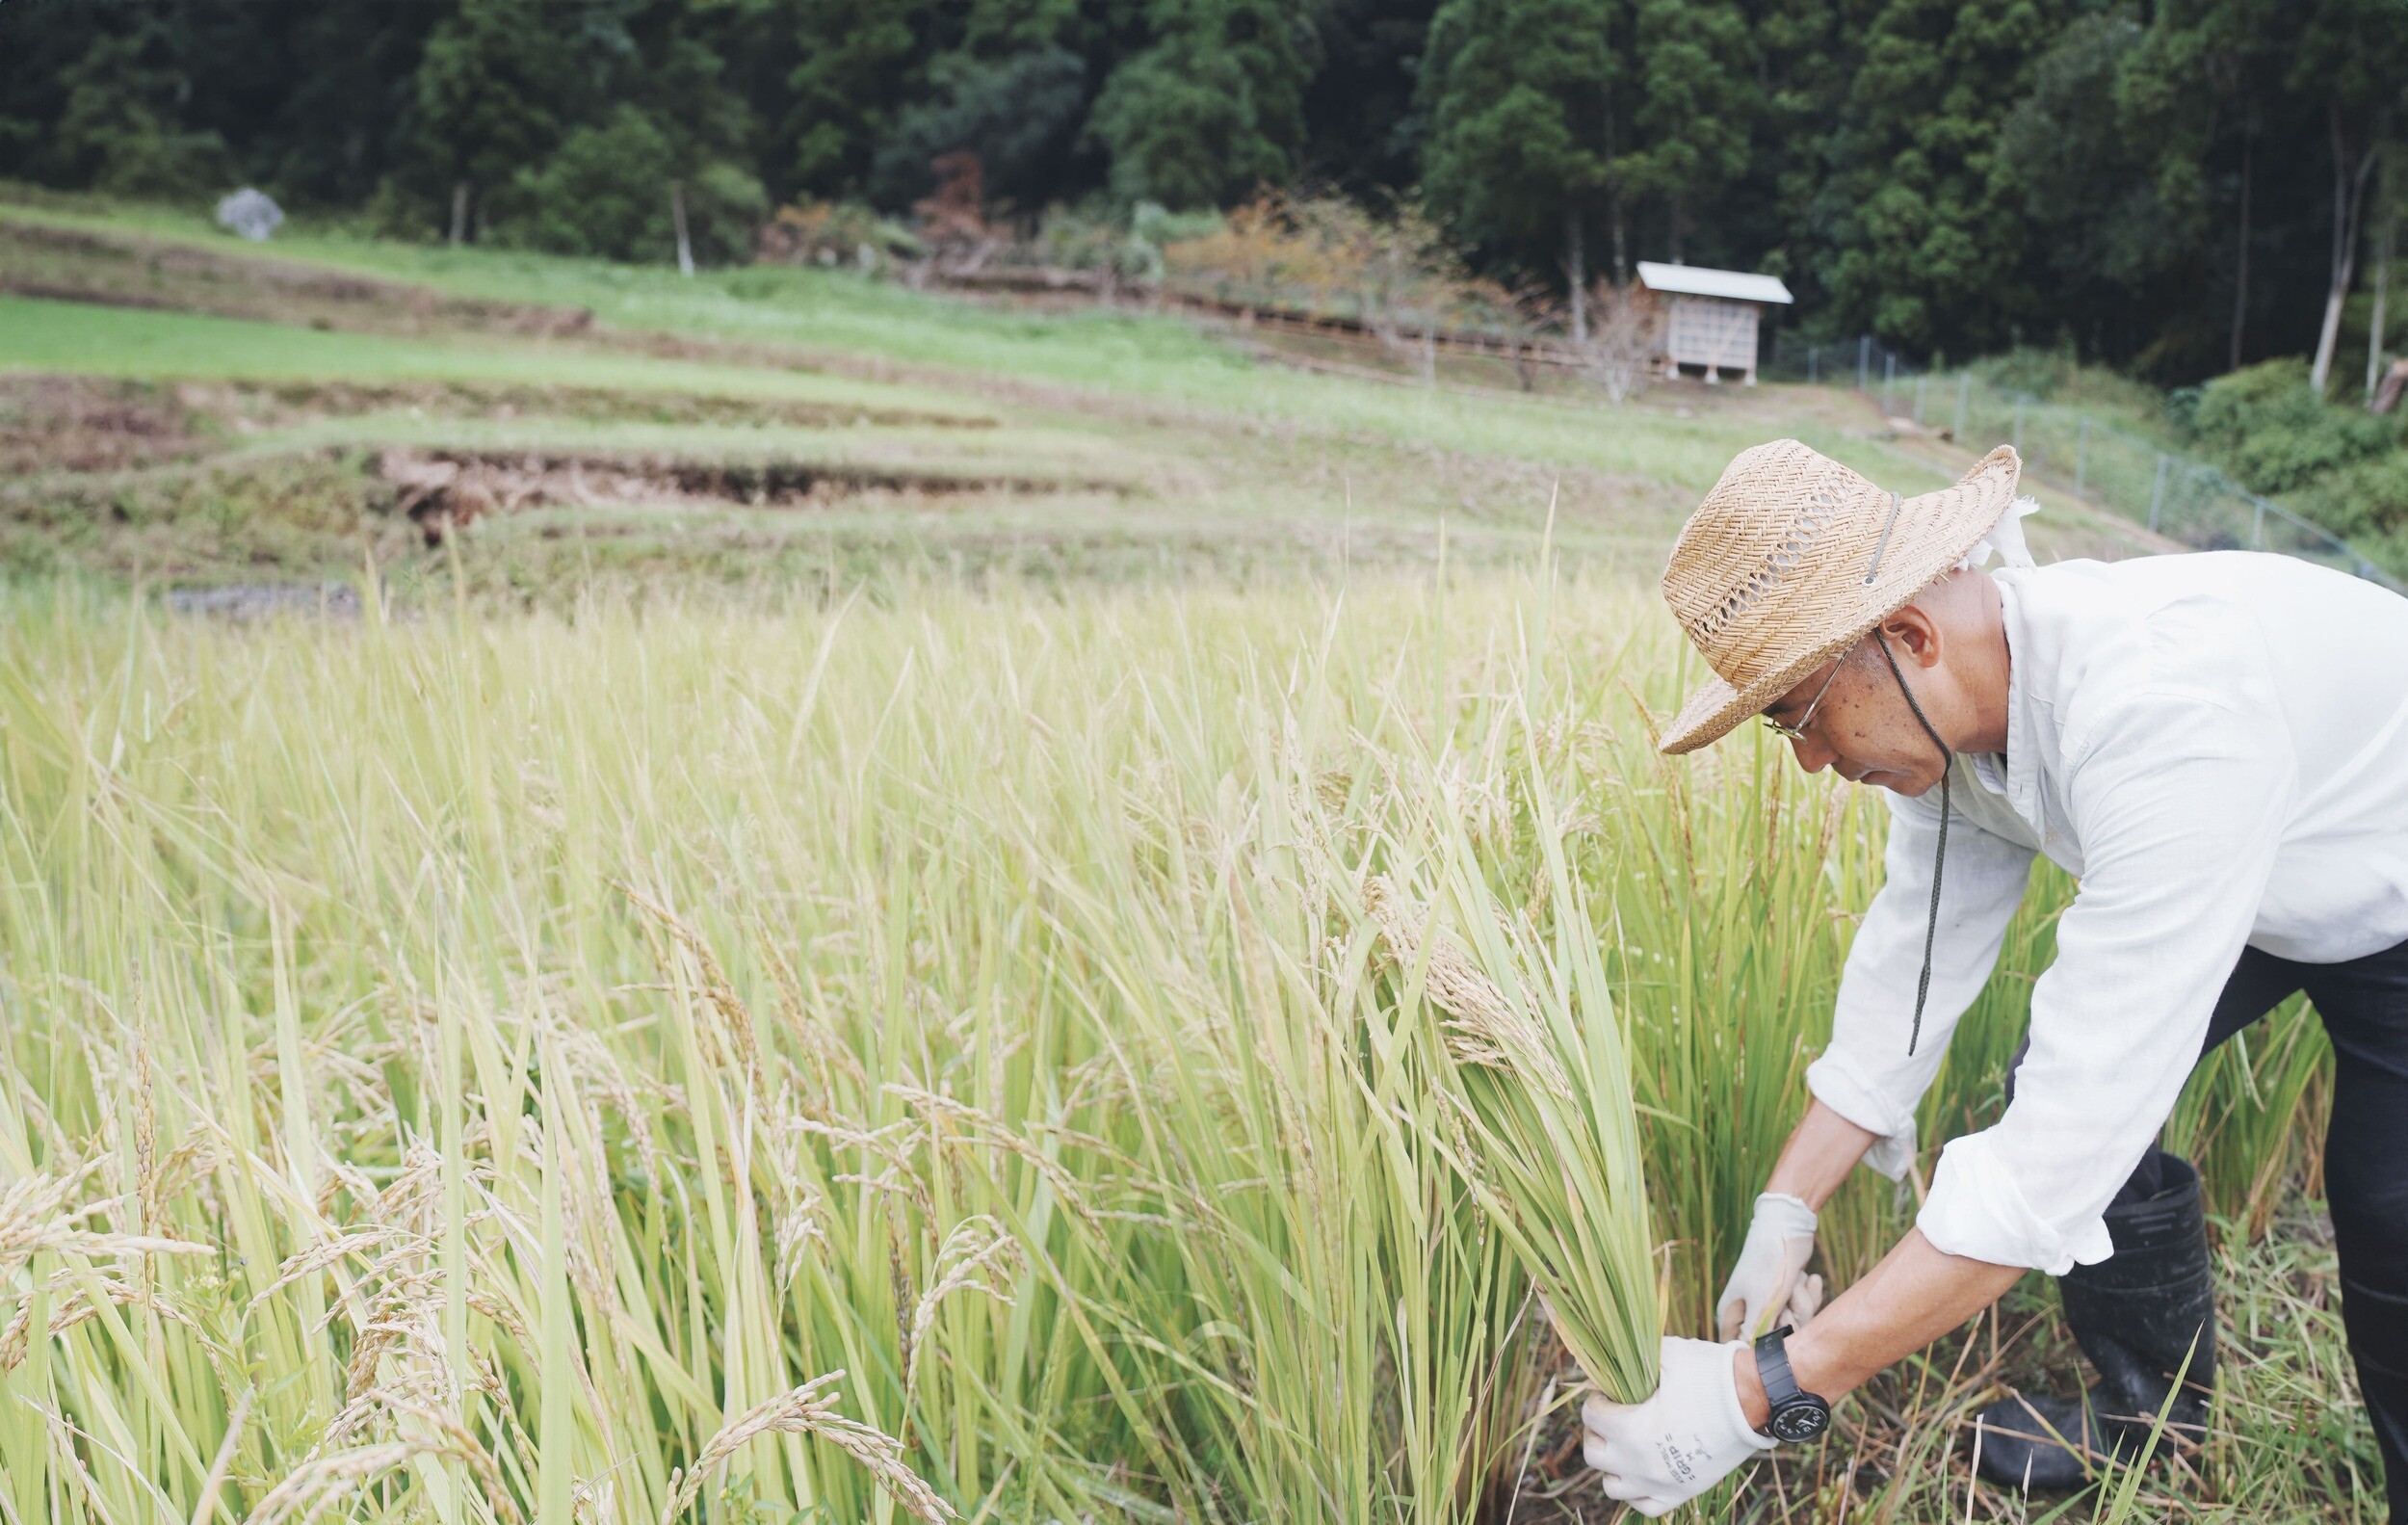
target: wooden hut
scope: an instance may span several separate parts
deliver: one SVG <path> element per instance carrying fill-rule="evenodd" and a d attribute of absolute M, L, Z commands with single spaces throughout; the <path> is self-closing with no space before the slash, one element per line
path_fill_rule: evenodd
<path fill-rule="evenodd" d="M 1755 384 L 1761 309 L 1767 304 L 1790 304 L 1793 299 L 1783 281 L 1771 276 L 1642 261 L 1636 266 L 1640 283 L 1662 299 L 1667 308 L 1664 334 L 1665 375 L 1676 379 L 1683 365 L 1702 366 L 1708 382 L 1719 381 L 1724 371 L 1741 371 L 1747 384 Z"/>

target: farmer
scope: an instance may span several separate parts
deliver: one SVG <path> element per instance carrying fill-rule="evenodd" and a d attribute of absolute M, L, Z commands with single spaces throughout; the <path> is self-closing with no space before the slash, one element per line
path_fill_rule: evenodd
<path fill-rule="evenodd" d="M 1658 1393 L 1635 1407 L 1590 1400 L 1585 1453 L 1610 1496 L 1661 1514 L 1775 1444 L 1820 1434 L 1832 1401 L 1991 1304 L 2030 1267 L 2058 1277 L 2066 1321 L 2101 1379 L 2083 1397 L 2007 1397 L 1977 1415 L 1981 1471 L 2006 1486 L 2072 1486 L 2108 1456 L 2133 1457 L 2171 1393 L 2170 1421 L 2197 1438 L 2215 1367 L 2212 1277 L 2197 1173 L 2154 1141 L 2196 1063 L 2295 991 L 2308 992 L 2338 1054 L 2324 1168 L 2347 1337 L 2388 1477 L 2392 1521 L 2408 1523 L 2408 600 L 2341 573 L 2275 555 L 2215 553 L 2034 566 L 2022 545 L 2017 454 L 2002 447 L 1949 489 L 1902 498 L 1793 440 L 1742 452 L 1682 531 L 1662 584 L 1666 601 L 1715 675 L 1673 720 L 1662 749 L 1688 753 L 1758 716 L 1789 741 L 1800 764 L 1889 791 L 1886 882 L 1866 912 L 1842 975 L 1829 1047 L 1806 1071 L 1811 1099 L 1771 1173 L 1717 1311 L 1723 1343 L 1666 1338 Z M 1944 1146 L 1915 1225 L 1871 1273 L 1818 1313 L 1820 1279 L 1804 1275 L 1819 1208 L 1860 1159 L 1896 1180 L 1916 1157 L 1915 1108 L 1940 1066 L 1953 1027 L 1985 983 L 2038 854 L 2079 877 L 1995 1125 Z"/>

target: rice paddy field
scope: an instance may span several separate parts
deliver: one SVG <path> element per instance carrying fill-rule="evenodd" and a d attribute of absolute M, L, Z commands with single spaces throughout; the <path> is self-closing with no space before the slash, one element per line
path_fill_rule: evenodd
<path fill-rule="evenodd" d="M 1651 736 L 1693 673 L 1646 575 L 1687 506 L 1741 444 L 1790 432 L 1906 487 L 1944 478 L 1957 457 L 1819 396 L 1668 394 L 1622 412 L 1300 375 L 1236 357 L 1167 318 L 1005 313 L 800 272 L 704 279 L 305 239 L 281 285 L 162 215 L 17 210 L 0 232 L 0 1510 L 11 1522 L 1322 1521 L 1383 1525 L 1611 1519 L 1578 1454 L 1583 1368 L 1636 1396 L 1660 1331 L 1697 1334 L 1802 1095 L 1853 924 L 1880 879 L 1880 799 L 1800 773 L 1767 733 L 1665 760 Z M 2226 1359 L 2209 1444 L 2174 1465 L 2029 1504 L 1971 1480 L 1968 1415 L 2006 1384 L 2070 1386 L 2079 1370 L 2043 1280 L 1845 1403 L 1830 1437 L 1731 1479 L 1689 1517 L 1784 1521 L 2379 1520 L 2381 1485 L 2343 1351 L 2317 1151 L 2331 1057 L 2311 1013 L 2290 1009 L 2203 1067 L 2168 1128 L 2211 1185 Z M 2043 873 L 1923 1111 L 1924 1150 L 1989 1119 L 2069 882 Z M 1865 1178 L 1825 1212 L 1821 1269 L 1845 1284 L 1912 1221 L 1916 1188 Z M 2051 504 L 2055 554 L 2145 552 L 2127 529 Z M 588 310 L 573 333 L 500 331 L 507 302 Z M 65 230 L 129 254 L 42 263 Z"/>

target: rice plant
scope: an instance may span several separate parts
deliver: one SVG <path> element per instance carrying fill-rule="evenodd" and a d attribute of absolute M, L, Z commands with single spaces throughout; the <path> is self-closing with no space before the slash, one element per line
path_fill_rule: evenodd
<path fill-rule="evenodd" d="M 1878 804 L 1741 743 L 1696 762 L 1655 757 L 1648 734 L 1681 681 L 1676 643 L 1640 589 L 1494 573 L 1352 588 L 1081 596 L 905 585 L 887 602 L 472 615 L 221 628 L 65 591 L 11 594 L 0 628 L 0 1506 L 12 1521 L 423 1519 L 486 1522 L 986 1519 L 1468 1521 L 1513 1488 L 1568 1372 L 1538 1293 L 1592 1379 L 1636 1394 L 1660 1329 L 1692 1334 L 1793 1108 L 1881 846 Z M 2287 1029 L 2202 1082 L 2265 1099 L 2253 1120 L 2196 1103 L 2244 1206 L 2290 1168 L 2323 1058 L 2313 1027 Z M 1926 1106 L 1926 1146 L 1987 1117 L 2049 930 L 2045 894 Z M 1504 993 L 1532 1070 L 1477 1063 L 1430 972 L 1444 945 Z M 1898 1229 L 1912 1202 L 1865 1187 L 1835 1209 L 1825 1253 L 1843 1275 Z M 1422 920 L 1381 933 L 1375 877 Z M 1574 1167 L 1547 1174 L 1526 1156 L 1563 1137 Z"/>

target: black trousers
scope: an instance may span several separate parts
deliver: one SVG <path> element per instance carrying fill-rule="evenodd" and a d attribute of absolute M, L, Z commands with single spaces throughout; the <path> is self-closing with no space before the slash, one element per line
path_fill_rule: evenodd
<path fill-rule="evenodd" d="M 2324 1166 L 2328 1204 L 2337 1241 L 2344 1328 L 2386 1472 L 2393 1525 L 2408 1525 L 2408 941 L 2383 952 L 2343 963 L 2316 964 L 2285 960 L 2253 948 L 2243 950 L 2212 1014 L 2201 1057 L 2303 988 L 2313 1002 L 2337 1054 L 2336 1078 Z M 2153 1146 L 2115 1198 L 2120 1203 L 2153 1196 L 2161 1187 L 2163 1152 Z M 2008 1097 L 2025 1050 L 2020 1047 L 2010 1064 Z"/>

